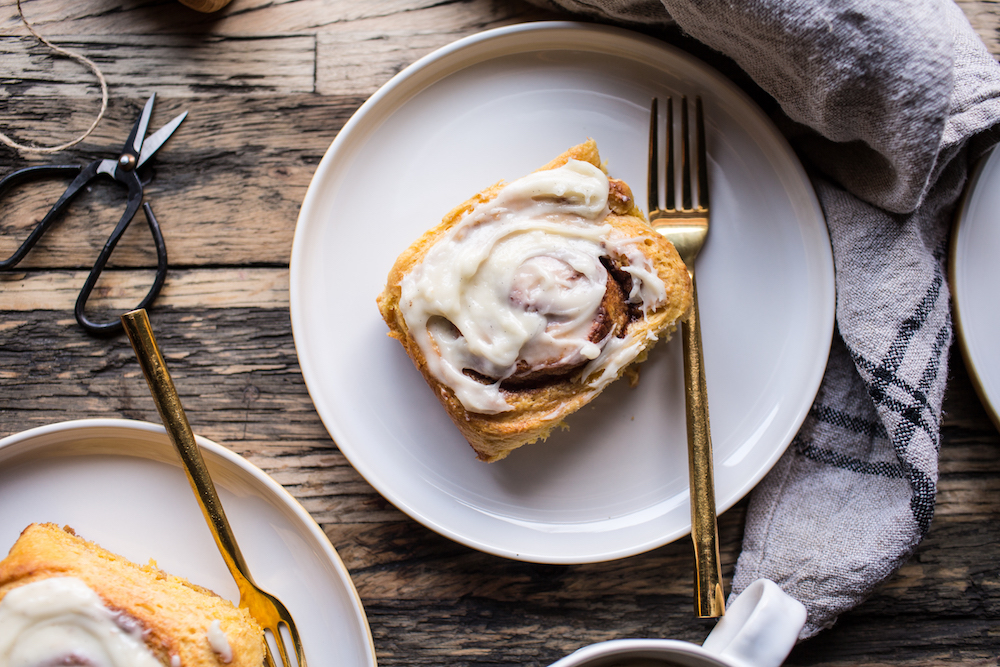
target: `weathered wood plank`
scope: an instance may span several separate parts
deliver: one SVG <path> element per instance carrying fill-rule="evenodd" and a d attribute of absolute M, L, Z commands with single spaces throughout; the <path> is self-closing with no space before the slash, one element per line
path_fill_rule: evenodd
<path fill-rule="evenodd" d="M 449 30 L 434 32 L 419 32 L 397 31 L 393 33 L 379 32 L 361 32 L 354 24 L 349 24 L 350 30 L 331 30 L 320 34 L 317 39 L 317 92 L 324 94 L 371 95 L 396 74 L 420 58 L 445 45 L 475 31 L 472 27 L 467 30 Z M 502 20 L 495 25 L 500 25 L 507 22 Z"/>
<path fill-rule="evenodd" d="M 117 97 L 146 97 L 153 91 L 169 97 L 191 97 L 226 94 L 266 94 L 281 95 L 314 92 L 316 39 L 312 36 L 240 37 L 217 38 L 200 35 L 142 35 L 120 34 L 69 37 L 47 34 L 47 38 L 55 44 L 92 60 L 97 64 Z M 18 97 L 33 96 L 56 99 L 74 97 L 100 98 L 97 79 L 90 70 L 77 61 L 57 56 L 30 37 L 0 37 L 0 57 L 5 65 L 4 85 L 9 95 Z"/>
<path fill-rule="evenodd" d="M 190 309 L 205 308 L 288 308 L 288 270 L 284 268 L 232 268 L 230 269 L 170 270 L 163 288 L 152 309 L 167 307 Z M 0 272 L 0 311 L 25 312 L 40 310 L 72 313 L 79 292 L 88 275 L 87 271 L 51 271 L 29 272 Z M 152 281 L 153 271 L 105 270 L 88 303 L 96 310 L 104 309 L 120 311 L 132 308 L 144 297 Z"/>
<path fill-rule="evenodd" d="M 458 3 L 434 6 L 393 16 L 377 16 L 347 23 L 334 23 L 319 29 L 317 40 L 317 93 L 329 95 L 370 95 L 397 73 L 423 56 L 458 39 L 488 29 L 525 21 L 559 17 L 516 3 L 492 3 L 487 12 L 477 3 Z"/>
<path fill-rule="evenodd" d="M 369 0 L 363 3 L 352 0 L 234 0 L 221 11 L 206 15 L 191 10 L 178 3 L 147 0 L 140 2 L 85 0 L 69 3 L 58 0 L 34 0 L 24 3 L 26 16 L 45 34 L 55 35 L 152 34 L 233 35 L 319 34 L 331 26 L 355 24 L 371 31 L 405 29 L 413 22 L 427 15 L 437 25 L 490 23 L 500 16 L 543 17 L 547 15 L 528 3 L 518 0 L 454 0 L 442 3 L 435 0 Z M 1000 11 L 995 0 L 956 0 L 974 28 L 994 54 L 1000 53 Z M 0 35 L 26 35 L 17 14 L 15 0 L 0 0 Z"/>
<path fill-rule="evenodd" d="M 202 14 L 170 1 L 147 0 L 136 2 L 89 0 L 66 3 L 55 0 L 33 0 L 23 3 L 26 17 L 45 35 L 168 34 L 241 36 L 250 35 L 317 34 L 333 26 L 356 25 L 369 32 L 406 30 L 413 25 L 416 31 L 432 26 L 433 31 L 445 32 L 457 26 L 473 27 L 492 23 L 506 16 L 540 16 L 545 14 L 522 0 L 370 0 L 362 2 L 355 0 L 235 0 L 222 10 L 211 15 Z M 0 35 L 27 35 L 18 17 L 15 0 L 0 0 Z"/>
<path fill-rule="evenodd" d="M 253 308 L 195 309 L 156 308 L 149 314 L 183 400 L 190 400 L 191 422 L 207 425 L 201 432 L 208 438 L 230 441 L 317 441 L 331 445 L 310 401 L 298 367 L 287 311 Z M 3 313 L 0 335 L 0 390 L 4 397 L 0 410 L 0 428 L 5 434 L 33 425 L 85 416 L 117 416 L 157 421 L 157 416 L 128 341 L 123 335 L 107 340 L 90 338 L 77 329 L 70 313 L 34 311 L 27 313 Z"/>

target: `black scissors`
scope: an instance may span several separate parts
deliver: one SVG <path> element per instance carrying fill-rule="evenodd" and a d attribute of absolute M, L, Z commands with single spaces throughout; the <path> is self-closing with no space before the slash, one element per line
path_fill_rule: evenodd
<path fill-rule="evenodd" d="M 137 173 L 138 168 L 144 165 L 174 132 L 187 115 L 186 110 L 148 137 L 145 136 L 155 99 L 155 94 L 148 99 L 117 159 L 98 159 L 86 165 L 46 165 L 23 168 L 5 176 L 0 182 L 0 196 L 11 188 L 25 182 L 55 176 L 76 175 L 66 190 L 13 255 L 0 262 L 0 269 L 8 269 L 17 265 L 80 192 L 103 174 L 124 185 L 128 189 L 126 209 L 97 259 L 77 299 L 74 311 L 76 319 L 83 329 L 90 334 L 101 336 L 111 335 L 123 329 L 120 320 L 101 323 L 91 321 L 85 314 L 86 303 L 100 275 L 115 247 L 141 205 L 155 242 L 158 262 L 156 274 L 152 287 L 136 308 L 145 308 L 156 298 L 164 283 L 167 270 L 166 246 L 158 223 L 148 203 L 143 203 L 143 185 Z"/>

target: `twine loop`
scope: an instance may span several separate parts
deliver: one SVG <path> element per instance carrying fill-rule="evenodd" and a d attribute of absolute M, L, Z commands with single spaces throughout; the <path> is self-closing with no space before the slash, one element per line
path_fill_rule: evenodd
<path fill-rule="evenodd" d="M 107 108 L 108 98 L 108 87 L 104 75 L 95 63 L 86 57 L 55 45 L 39 33 L 26 18 L 22 9 L 22 0 L 17 0 L 17 7 L 20 18 L 31 34 L 40 42 L 44 44 L 57 53 L 68 58 L 75 60 L 88 67 L 96 76 L 100 84 L 102 93 L 102 99 L 100 111 L 88 129 L 75 139 L 57 146 L 38 146 L 19 143 L 10 138 L 7 134 L 0 132 L 0 142 L 16 150 L 35 153 L 48 154 L 62 151 L 79 143 L 92 133 L 102 118 Z"/>

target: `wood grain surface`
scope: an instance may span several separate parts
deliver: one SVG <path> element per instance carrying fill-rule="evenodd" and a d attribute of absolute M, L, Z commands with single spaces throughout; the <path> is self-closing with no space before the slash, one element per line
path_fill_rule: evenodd
<path fill-rule="evenodd" d="M 540 18 L 565 18 L 510 0 L 234 0 L 217 14 L 201 14 L 169 0 L 24 0 L 24 13 L 47 38 L 94 59 L 108 79 L 111 95 L 106 117 L 85 142 L 54 157 L 62 163 L 93 159 L 121 141 L 149 94 L 158 94 L 152 129 L 186 109 L 192 114 L 156 157 L 147 196 L 164 228 L 172 271 L 150 317 L 196 431 L 246 457 L 286 487 L 318 521 L 350 570 L 368 615 L 380 665 L 545 665 L 589 643 L 620 637 L 668 637 L 701 642 L 712 624 L 692 617 L 691 547 L 686 540 L 615 562 L 574 566 L 537 565 L 504 560 L 463 547 L 418 525 L 382 498 L 348 463 L 319 421 L 300 373 L 288 316 L 288 262 L 298 209 L 316 165 L 340 129 L 364 100 L 401 69 L 432 50 L 484 29 Z M 978 400 L 956 348 L 951 357 L 936 513 L 930 533 L 907 564 L 868 600 L 823 634 L 796 647 L 789 665 L 998 665 L 1000 643 L 1000 436 Z M 157 415 L 125 337 L 94 340 L 79 332 L 71 315 L 76 293 L 119 212 L 119 194 L 110 186 L 90 192 L 16 270 L 0 271 L 0 436 L 65 419 L 112 416 L 157 422 Z M 56 145 L 87 128 L 99 108 L 100 92 L 91 73 L 75 62 L 55 57 L 25 32 L 13 0 L 0 0 L 0 129 L 20 141 Z M 145 292 L 155 260 L 143 225 L 132 225 L 96 295 L 98 307 L 124 308 Z M 7 257 L 56 190 L 18 188 L 0 210 L 0 255 Z M 967 0 L 959 3 L 994 56 L 1000 55 L 1000 2 Z M 723 575 L 730 578 L 741 543 L 745 501 L 721 516 Z M 53 160 L 0 148 L 0 173 Z"/>

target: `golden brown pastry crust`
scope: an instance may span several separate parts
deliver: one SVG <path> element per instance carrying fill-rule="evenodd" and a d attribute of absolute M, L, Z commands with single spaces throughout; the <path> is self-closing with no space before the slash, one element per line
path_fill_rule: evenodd
<path fill-rule="evenodd" d="M 11 590 L 35 581 L 56 577 L 74 577 L 80 579 L 99 595 L 109 609 L 125 613 L 142 624 L 146 643 L 157 658 L 165 665 L 172 665 L 171 656 L 177 656 L 184 667 L 261 667 L 264 659 L 263 631 L 247 610 L 238 608 L 209 590 L 157 569 L 154 564 L 140 566 L 77 536 L 70 529 L 47 523 L 30 525 L 23 532 L 0 565 L 0 600 Z M 233 651 L 233 661 L 224 664 L 208 643 L 207 629 L 215 619 L 219 621 Z"/>
<path fill-rule="evenodd" d="M 512 409 L 498 414 L 480 414 L 467 411 L 450 388 L 439 381 L 429 371 L 426 359 L 408 330 L 399 306 L 402 280 L 408 272 L 422 261 L 431 247 L 478 205 L 494 199 L 505 184 L 500 182 L 475 195 L 449 212 L 440 223 L 425 233 L 399 256 L 388 275 L 386 287 L 377 299 L 380 312 L 390 329 L 389 336 L 399 340 L 456 425 L 472 446 L 480 460 L 491 462 L 504 458 L 515 448 L 545 438 L 569 415 L 592 400 L 601 392 L 574 378 L 568 377 L 557 382 L 513 390 L 502 389 L 505 400 Z M 645 338 L 645 332 L 655 332 L 658 338 L 668 338 L 679 320 L 688 314 L 691 302 L 691 283 L 686 269 L 672 244 L 653 229 L 635 204 L 631 191 L 623 181 L 610 179 L 609 204 L 611 211 L 605 222 L 630 237 L 642 239 L 643 252 L 652 262 L 667 291 L 667 304 L 629 324 L 629 334 Z M 595 142 L 591 140 L 570 149 L 538 170 L 558 169 L 572 159 L 584 161 L 604 170 Z M 655 340 L 647 340 L 632 365 L 626 366 L 618 376 L 643 359 Z"/>

